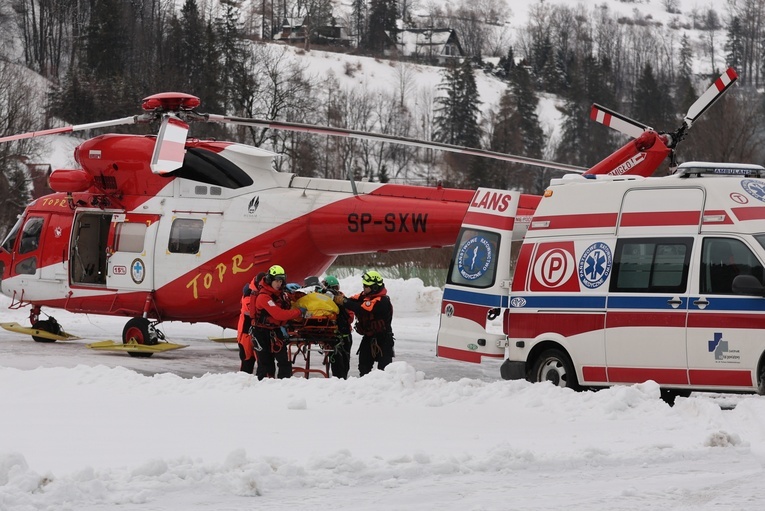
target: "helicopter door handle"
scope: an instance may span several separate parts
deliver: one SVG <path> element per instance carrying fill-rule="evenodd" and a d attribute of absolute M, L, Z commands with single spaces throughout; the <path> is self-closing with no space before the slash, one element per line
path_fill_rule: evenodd
<path fill-rule="evenodd" d="M 680 298 L 674 297 L 666 302 L 674 308 L 678 308 L 682 304 L 682 300 Z"/>

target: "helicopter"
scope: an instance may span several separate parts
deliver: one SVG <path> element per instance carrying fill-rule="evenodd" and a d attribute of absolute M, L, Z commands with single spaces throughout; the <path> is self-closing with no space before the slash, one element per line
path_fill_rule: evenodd
<path fill-rule="evenodd" d="M 53 170 L 48 180 L 53 193 L 30 202 L 0 246 L 0 292 L 11 298 L 10 308 L 30 307 L 29 325 L 1 324 L 6 329 L 31 334 L 36 342 L 73 339 L 51 315 L 43 319 L 42 307 L 80 313 L 115 315 L 128 318 L 122 333 L 122 343 L 101 347 L 144 357 L 184 346 L 167 342 L 157 325 L 166 321 L 207 322 L 226 328 L 236 328 L 243 284 L 275 263 L 285 267 L 292 282 L 323 273 L 339 255 L 453 246 L 468 209 L 495 208 L 507 198 L 503 190 L 468 190 L 434 187 L 304 177 L 272 170 L 274 152 L 238 143 L 188 138 L 189 122 L 212 122 L 380 141 L 431 148 L 578 173 L 651 175 L 684 137 L 694 120 L 728 89 L 738 76 L 730 68 L 691 106 L 680 129 L 667 135 L 595 105 L 593 118 L 636 138 L 590 169 L 490 151 L 406 138 L 323 126 L 199 113 L 200 99 L 187 93 L 163 92 L 143 99 L 141 115 L 0 137 L 0 142 L 134 124 L 161 124 L 156 135 L 103 134 L 82 142 L 73 153 L 79 168 Z M 541 196 L 519 194 L 515 224 L 528 225 Z"/>

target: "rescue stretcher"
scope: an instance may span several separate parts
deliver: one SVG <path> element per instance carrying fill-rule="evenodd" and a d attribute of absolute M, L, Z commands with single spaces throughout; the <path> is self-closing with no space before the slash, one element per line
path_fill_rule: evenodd
<path fill-rule="evenodd" d="M 303 374 L 305 378 L 309 378 L 311 374 L 317 374 L 326 378 L 330 377 L 330 366 L 342 340 L 337 328 L 336 314 L 312 317 L 300 323 L 291 324 L 289 329 L 288 352 L 293 366 L 292 371 L 293 375 L 298 374 Z M 318 357 L 321 361 L 318 367 L 312 367 L 312 356 Z"/>

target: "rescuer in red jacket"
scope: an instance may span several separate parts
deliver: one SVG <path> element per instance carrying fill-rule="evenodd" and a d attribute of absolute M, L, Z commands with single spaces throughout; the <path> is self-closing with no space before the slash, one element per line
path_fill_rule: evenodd
<path fill-rule="evenodd" d="M 265 272 L 261 272 L 251 281 L 244 286 L 241 301 L 241 308 L 237 331 L 237 339 L 239 351 L 240 365 L 240 371 L 253 375 L 256 361 L 256 357 L 253 345 L 253 340 L 250 334 L 251 318 L 249 310 L 250 298 L 253 293 L 257 294 L 258 290 L 257 283 L 265 276 Z"/>
<path fill-rule="evenodd" d="M 288 296 L 284 291 L 286 276 L 283 268 L 278 265 L 272 265 L 259 284 L 258 294 L 250 297 L 249 310 L 252 321 L 251 333 L 256 341 L 255 348 L 257 352 L 257 365 L 256 374 L 259 380 L 268 377 L 288 378 L 292 376 L 292 366 L 287 343 L 289 338 L 285 326 L 288 321 L 306 317 L 308 313 L 305 308 L 291 309 L 291 302 Z M 278 374 L 276 370 L 276 363 L 278 363 Z"/>
<path fill-rule="evenodd" d="M 362 278 L 363 292 L 350 298 L 346 297 L 341 293 L 335 296 L 336 303 L 354 312 L 356 316 L 355 330 L 363 336 L 357 353 L 359 357 L 359 372 L 361 377 L 370 372 L 376 361 L 378 369 L 382 370 L 394 359 L 394 339 L 392 327 L 393 308 L 381 275 L 375 270 L 365 272 Z"/>

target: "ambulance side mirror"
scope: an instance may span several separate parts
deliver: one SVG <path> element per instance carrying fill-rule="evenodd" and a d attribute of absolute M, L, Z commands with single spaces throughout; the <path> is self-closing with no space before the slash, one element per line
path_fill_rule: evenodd
<path fill-rule="evenodd" d="M 737 275 L 732 282 L 732 290 L 734 294 L 761 296 L 765 296 L 765 288 L 756 277 L 749 275 Z"/>

